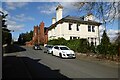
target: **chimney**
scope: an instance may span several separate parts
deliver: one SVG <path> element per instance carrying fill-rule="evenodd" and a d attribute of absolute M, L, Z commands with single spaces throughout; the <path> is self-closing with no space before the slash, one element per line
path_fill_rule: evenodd
<path fill-rule="evenodd" d="M 54 16 L 52 19 L 52 23 L 53 25 L 56 21 L 56 18 Z"/>
<path fill-rule="evenodd" d="M 55 21 L 60 21 L 58 20 L 62 19 L 62 14 L 63 6 L 62 6 L 59 4 L 56 9 L 56 18 L 57 20 Z"/>

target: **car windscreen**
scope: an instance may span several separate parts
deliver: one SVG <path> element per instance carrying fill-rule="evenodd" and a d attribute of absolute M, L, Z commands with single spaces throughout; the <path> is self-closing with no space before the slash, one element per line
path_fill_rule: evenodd
<path fill-rule="evenodd" d="M 34 46 L 41 46 L 39 45 L 35 44 L 37 45 Z"/>
<path fill-rule="evenodd" d="M 60 47 L 61 50 L 69 50 L 69 48 L 65 47 Z"/>
<path fill-rule="evenodd" d="M 53 46 L 45 46 L 48 48 L 53 48 Z"/>

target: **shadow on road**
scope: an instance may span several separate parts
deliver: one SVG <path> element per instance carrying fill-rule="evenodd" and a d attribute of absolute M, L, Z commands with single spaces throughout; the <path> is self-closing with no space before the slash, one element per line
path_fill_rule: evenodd
<path fill-rule="evenodd" d="M 3 74 L 2 76 L 3 80 L 6 79 L 18 78 L 25 79 L 34 79 L 32 80 L 37 79 L 42 79 L 40 78 L 47 79 L 54 78 L 58 80 L 60 79 L 60 80 L 62 79 L 73 80 L 69 78 L 60 73 L 60 70 L 59 69 L 55 70 L 50 69 L 49 67 L 45 65 L 40 62 L 40 59 L 32 59 L 28 57 L 22 57 L 10 56 L 6 56 L 4 57 L 3 58 L 3 67 L 2 71 L 3 69 Z"/>
<path fill-rule="evenodd" d="M 7 45 L 9 46 L 5 46 L 4 49 L 4 53 L 11 53 L 18 52 L 25 51 L 27 50 L 17 45 Z"/>

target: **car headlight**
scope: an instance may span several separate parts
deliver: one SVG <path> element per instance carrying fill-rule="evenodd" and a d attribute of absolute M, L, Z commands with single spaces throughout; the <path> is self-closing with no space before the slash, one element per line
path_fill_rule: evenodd
<path fill-rule="evenodd" d="M 63 51 L 62 51 L 62 53 L 67 53 Z"/>

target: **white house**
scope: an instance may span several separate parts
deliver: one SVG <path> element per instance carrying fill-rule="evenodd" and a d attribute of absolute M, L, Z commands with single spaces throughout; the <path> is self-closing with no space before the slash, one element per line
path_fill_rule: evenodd
<path fill-rule="evenodd" d="M 67 40 L 73 39 L 77 39 L 84 38 L 88 40 L 90 44 L 92 41 L 94 44 L 95 45 L 99 45 L 100 40 L 99 31 L 99 26 L 102 24 L 95 21 L 93 21 L 93 17 L 95 17 L 91 14 L 90 14 L 84 17 L 79 17 L 67 16 L 63 18 L 62 16 L 62 12 L 63 8 L 61 5 L 58 5 L 56 9 L 56 19 L 55 17 L 53 18 L 52 19 L 52 23 L 50 27 L 48 29 L 48 40 L 60 38 L 62 38 L 62 37 Z"/>

